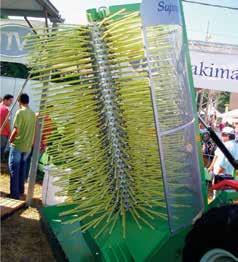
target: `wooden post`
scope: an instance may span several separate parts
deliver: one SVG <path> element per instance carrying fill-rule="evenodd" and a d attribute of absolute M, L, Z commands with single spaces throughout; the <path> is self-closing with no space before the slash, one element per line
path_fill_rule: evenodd
<path fill-rule="evenodd" d="M 201 90 L 200 99 L 198 111 L 200 115 L 201 113 L 203 104 L 204 96 L 204 89 Z"/>
<path fill-rule="evenodd" d="M 34 187 L 36 179 L 37 172 L 38 166 L 39 155 L 40 147 L 42 132 L 42 124 L 43 124 L 41 119 L 37 118 L 36 123 L 35 139 L 34 144 L 32 157 L 31 161 L 31 165 L 29 174 L 28 189 L 26 200 L 28 207 L 29 205 L 30 207 L 34 192 Z"/>
<path fill-rule="evenodd" d="M 40 149 L 41 140 L 42 134 L 43 122 L 43 118 L 40 116 L 39 116 L 36 121 L 35 138 L 33 149 L 31 164 L 29 174 L 28 189 L 26 201 L 28 206 L 32 205 L 31 204 L 34 192 L 34 188 L 36 179 L 38 166 Z M 44 109 L 46 100 L 45 99 L 47 95 L 46 96 L 47 87 L 42 89 L 42 92 L 40 106 L 40 111 L 42 111 Z M 47 85 L 46 83 L 42 85 Z"/>

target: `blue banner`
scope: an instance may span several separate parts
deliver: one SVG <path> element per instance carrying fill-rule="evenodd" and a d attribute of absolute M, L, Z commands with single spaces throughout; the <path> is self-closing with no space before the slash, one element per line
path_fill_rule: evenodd
<path fill-rule="evenodd" d="M 33 33 L 32 32 L 31 28 L 20 25 L 9 24 L 5 24 L 0 27 L 1 29 L 1 50 L 0 48 L 1 56 L 12 57 L 19 57 L 26 56 L 28 51 L 24 48 L 26 41 L 25 37 L 29 34 Z"/>
<path fill-rule="evenodd" d="M 147 26 L 168 25 L 182 25 L 181 13 L 180 6 L 180 0 L 143 0 L 142 4 L 141 5 L 141 11 L 142 21 L 143 25 L 147 27 Z"/>

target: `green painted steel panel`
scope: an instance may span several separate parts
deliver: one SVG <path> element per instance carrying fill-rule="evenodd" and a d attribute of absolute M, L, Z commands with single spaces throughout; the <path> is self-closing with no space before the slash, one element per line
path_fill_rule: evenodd
<path fill-rule="evenodd" d="M 115 229 L 111 235 L 104 235 L 95 240 L 94 235 L 95 231 L 91 229 L 88 233 L 83 234 L 79 231 L 73 234 L 73 231 L 79 228 L 80 224 L 79 223 L 67 224 L 65 223 L 69 217 L 61 218 L 60 213 L 68 210 L 70 206 L 50 206 L 42 208 L 42 219 L 48 230 L 52 232 L 54 236 L 57 240 L 66 256 L 69 261 L 129 261 L 147 261 L 153 257 L 159 255 L 158 251 L 169 239 L 169 229 L 166 220 L 158 220 L 155 222 L 156 230 L 153 230 L 146 226 L 145 225 L 141 231 L 131 219 L 128 219 L 127 228 L 127 235 L 126 240 L 122 238 L 120 222 L 117 224 Z"/>
<path fill-rule="evenodd" d="M 83 234 L 79 231 L 73 234 L 72 232 L 79 228 L 80 223 L 68 224 L 63 223 L 68 219 L 60 217 L 60 213 L 69 209 L 69 206 L 50 206 L 42 208 L 41 213 L 43 222 L 48 231 L 52 231 L 51 232 L 57 240 L 62 249 L 66 256 L 69 261 L 76 262 L 82 261 L 83 262 L 96 261 L 93 255 L 87 244 Z M 56 243 L 52 243 L 53 246 Z"/>
<path fill-rule="evenodd" d="M 90 9 L 87 10 L 87 15 L 88 21 L 92 22 L 95 21 L 100 21 L 105 17 L 110 14 L 116 13 L 122 9 L 124 9 L 129 12 L 139 11 L 140 7 L 140 4 L 138 3 L 134 4 L 130 4 L 120 5 L 111 6 L 107 8 L 102 7 L 97 10 L 96 8 Z M 117 18 L 116 16 L 115 18 Z"/>
<path fill-rule="evenodd" d="M 126 238 L 122 239 L 121 222 L 119 221 L 110 235 L 103 235 L 95 239 L 96 230 L 92 229 L 83 234 L 79 231 L 74 234 L 71 233 L 80 227 L 80 223 L 67 224 L 63 223 L 68 219 L 60 217 L 60 213 L 69 209 L 67 206 L 51 206 L 42 209 L 42 214 L 43 220 L 47 226 L 52 232 L 62 248 L 66 256 L 69 261 L 144 261 L 181 261 L 181 254 L 184 243 L 184 239 L 189 229 L 189 228 L 184 229 L 173 236 L 170 235 L 168 224 L 166 220 L 158 219 L 154 222 L 156 230 L 153 230 L 145 225 L 141 231 L 131 217 L 128 217 Z M 91 9 L 87 11 L 89 21 L 101 21 L 108 13 L 112 14 L 124 8 L 130 12 L 139 10 L 140 4 L 131 4 L 133 5 L 111 6 L 108 10 L 104 9 L 97 10 Z M 201 163 L 202 180 L 204 200 L 206 199 L 205 181 L 203 173 L 203 167 Z M 194 94 L 191 70 L 189 76 L 191 92 L 194 101 Z M 184 39 L 186 43 L 186 32 L 184 29 Z M 224 196 L 225 201 L 229 201 L 229 197 Z M 190 59 L 188 55 L 187 60 L 190 65 Z M 194 111 L 195 109 L 195 104 L 193 101 Z M 199 131 L 196 135 L 199 136 Z"/>

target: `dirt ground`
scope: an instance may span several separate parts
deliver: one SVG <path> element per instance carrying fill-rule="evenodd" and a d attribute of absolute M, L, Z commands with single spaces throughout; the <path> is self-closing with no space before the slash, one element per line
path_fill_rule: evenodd
<path fill-rule="evenodd" d="M 1 262 L 54 262 L 55 260 L 45 234 L 42 230 L 40 222 L 40 218 L 39 209 L 41 206 L 41 191 L 42 187 L 39 182 L 35 187 L 35 191 L 34 195 L 33 206 L 30 208 L 25 208 L 21 209 L 2 221 L 1 222 Z M 9 176 L 8 171 L 4 163 L 1 167 L 0 180 L 0 191 L 2 197 L 9 193 Z"/>

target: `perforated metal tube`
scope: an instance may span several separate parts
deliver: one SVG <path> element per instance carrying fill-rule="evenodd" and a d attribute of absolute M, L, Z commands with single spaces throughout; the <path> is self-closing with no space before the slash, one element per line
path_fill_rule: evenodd
<path fill-rule="evenodd" d="M 123 136 L 119 129 L 121 124 L 120 115 L 120 109 L 116 100 L 118 96 L 113 81 L 110 68 L 107 52 L 107 48 L 106 44 L 102 38 L 103 30 L 98 24 L 93 24 L 91 33 L 93 46 L 94 50 L 94 54 L 97 76 L 99 79 L 99 85 L 98 92 L 102 107 L 104 110 L 104 116 L 103 120 L 106 127 L 105 131 L 107 144 L 111 147 L 111 156 L 113 168 L 111 173 L 108 178 L 110 186 L 110 193 L 114 195 L 111 205 L 112 204 L 117 208 L 122 202 L 126 211 L 131 207 L 130 202 L 130 196 L 128 191 L 128 187 L 130 182 L 127 176 L 127 172 L 128 166 L 125 162 L 126 157 L 124 156 L 123 149 L 125 143 L 123 143 Z"/>

